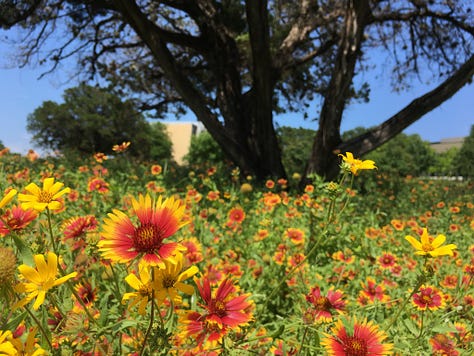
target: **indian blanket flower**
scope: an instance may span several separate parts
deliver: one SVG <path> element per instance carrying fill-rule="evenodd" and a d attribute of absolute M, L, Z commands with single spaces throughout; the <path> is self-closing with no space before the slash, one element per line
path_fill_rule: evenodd
<path fill-rule="evenodd" d="M 124 213 L 115 209 L 104 220 L 102 238 L 98 243 L 99 250 L 105 258 L 122 263 L 127 263 L 138 258 L 153 266 L 166 267 L 164 260 L 168 260 L 173 263 L 177 263 L 175 257 L 180 251 L 185 251 L 185 247 L 176 242 L 165 242 L 165 240 L 177 232 L 180 228 L 189 222 L 184 219 L 185 205 L 173 197 L 163 200 L 161 195 L 155 202 L 148 194 L 146 196 L 140 195 L 138 201 L 132 197 L 133 211 L 139 222 L 135 223 Z"/>
<path fill-rule="evenodd" d="M 342 168 L 347 170 L 351 172 L 353 175 L 358 175 L 359 170 L 367 170 L 376 169 L 375 162 L 371 160 L 365 160 L 363 161 L 359 159 L 355 159 L 352 153 L 347 151 L 345 157 L 342 153 L 338 155 L 341 156 L 343 160 Z"/>
<path fill-rule="evenodd" d="M 153 293 L 152 276 L 152 267 L 142 261 L 138 266 L 138 277 L 136 274 L 132 273 L 125 277 L 125 281 L 136 291 L 123 294 L 122 303 L 124 305 L 128 300 L 132 300 L 128 307 L 129 311 L 133 307 L 138 304 L 138 312 L 141 316 L 145 314 L 148 302 L 152 300 Z"/>
<path fill-rule="evenodd" d="M 43 182 L 43 188 L 38 187 L 35 183 L 31 183 L 25 187 L 27 194 L 18 194 L 18 199 L 21 203 L 21 205 L 24 210 L 33 209 L 39 212 L 46 210 L 44 209 L 55 210 L 59 210 L 63 207 L 63 203 L 59 199 L 61 196 L 70 192 L 70 188 L 61 189 L 65 184 L 58 182 L 54 183 L 54 178 L 45 178 Z"/>
<path fill-rule="evenodd" d="M 155 296 L 160 305 L 168 296 L 175 304 L 181 304 L 182 299 L 178 292 L 181 292 L 191 296 L 194 292 L 194 288 L 190 285 L 184 283 L 182 282 L 195 275 L 199 270 L 196 266 L 192 266 L 184 270 L 183 269 L 183 264 L 184 256 L 176 258 L 177 263 L 175 264 L 165 260 L 164 262 L 166 267 L 163 269 L 156 270 L 154 277 L 154 281 L 153 285 L 156 290 Z"/>
<path fill-rule="evenodd" d="M 389 252 L 383 252 L 382 254 L 377 260 L 378 263 L 382 269 L 389 269 L 396 265 L 397 259 L 397 257 L 391 253 Z"/>
<path fill-rule="evenodd" d="M 288 228 L 285 232 L 285 236 L 290 239 L 292 243 L 296 245 L 300 245 L 304 244 L 305 235 L 304 231 L 298 228 Z"/>
<path fill-rule="evenodd" d="M 36 211 L 31 209 L 24 210 L 21 205 L 17 205 L 5 211 L 0 218 L 0 236 L 4 236 L 8 234 L 13 231 L 19 231 L 23 229 L 31 223 L 38 215 Z"/>
<path fill-rule="evenodd" d="M 108 192 L 109 192 L 109 184 L 104 180 L 100 178 L 96 177 L 91 179 L 88 184 L 88 191 L 91 192 L 96 191 L 99 193 L 104 194 Z"/>
<path fill-rule="evenodd" d="M 310 303 L 311 307 L 306 311 L 305 316 L 311 318 L 310 322 L 318 321 L 327 322 L 332 321 L 334 314 L 339 313 L 337 314 L 343 313 L 347 302 L 343 300 L 343 292 L 339 290 L 335 290 L 332 286 L 328 291 L 326 295 L 323 295 L 319 287 L 313 287 L 305 297 L 306 301 Z"/>
<path fill-rule="evenodd" d="M 4 331 L 0 330 L 0 355 L 17 355 L 17 351 L 11 342 L 12 336 L 12 334 L 10 330 Z"/>
<path fill-rule="evenodd" d="M 120 144 L 113 145 L 112 149 L 114 152 L 121 153 L 125 152 L 129 147 L 131 144 L 131 142 L 123 142 L 119 145 Z"/>
<path fill-rule="evenodd" d="M 453 256 L 453 250 L 458 247 L 454 244 L 450 244 L 442 246 L 446 239 L 444 235 L 439 235 L 433 239 L 429 236 L 426 228 L 423 229 L 419 242 L 415 237 L 408 235 L 404 238 L 417 250 L 414 254 L 435 257 L 446 255 Z"/>
<path fill-rule="evenodd" d="M 11 189 L 0 201 L 0 209 L 7 205 L 7 204 L 11 202 L 11 201 L 17 193 L 17 190 L 13 189 Z"/>
<path fill-rule="evenodd" d="M 62 226 L 63 233 L 66 240 L 71 239 L 77 239 L 84 236 L 86 233 L 95 231 L 98 226 L 98 222 L 94 215 L 87 215 L 85 216 L 81 216 L 73 217 L 65 221 Z"/>
<path fill-rule="evenodd" d="M 454 341 L 444 334 L 437 334 L 429 340 L 432 347 L 432 355 L 437 356 L 455 356 L 459 355 L 459 351 L 456 350 Z"/>
<path fill-rule="evenodd" d="M 225 334 L 231 329 L 239 331 L 241 326 L 247 325 L 252 319 L 251 307 L 254 305 L 248 300 L 249 294 L 238 294 L 238 289 L 230 279 L 226 279 L 220 283 L 215 293 L 212 292 L 210 282 L 206 277 L 200 281 L 195 279 L 201 298 L 205 302 L 201 306 L 206 310 L 202 313 L 191 311 L 186 313 L 182 320 L 185 327 L 184 336 L 194 336 L 199 345 L 205 341 L 212 342 L 220 341 Z"/>
<path fill-rule="evenodd" d="M 388 355 L 392 354 L 393 344 L 385 343 L 386 335 L 384 331 L 380 330 L 378 326 L 372 322 L 365 319 L 361 322 L 356 319 L 352 321 L 343 323 L 340 319 L 336 322 L 335 326 L 331 328 L 331 334 L 325 333 L 321 343 L 325 348 L 328 355 L 333 356 L 345 356 L 349 355 L 358 356 L 371 356 Z"/>
<path fill-rule="evenodd" d="M 367 297 L 368 297 L 371 302 L 375 302 L 375 300 L 378 300 L 382 302 L 386 301 L 390 298 L 385 293 L 385 289 L 383 285 L 379 284 L 377 285 L 375 281 L 372 277 L 367 277 L 366 279 L 366 283 L 360 282 L 361 285 L 363 289 L 362 289 L 361 293 Z"/>
<path fill-rule="evenodd" d="M 436 310 L 444 307 L 445 303 L 443 293 L 436 288 L 432 286 L 422 286 L 417 293 L 413 294 L 412 299 L 412 303 L 417 309 L 421 310 L 425 310 L 427 309 L 432 310 Z"/>
<path fill-rule="evenodd" d="M 36 268 L 31 267 L 24 264 L 19 266 L 20 275 L 26 282 L 21 282 L 15 286 L 15 291 L 19 293 L 27 293 L 27 296 L 22 299 L 14 305 L 14 308 L 22 307 L 27 304 L 35 298 L 36 298 L 33 308 L 36 311 L 45 300 L 46 292 L 50 289 L 64 283 L 68 280 L 76 276 L 78 272 L 73 272 L 60 278 L 56 279 L 58 272 L 58 256 L 52 252 L 48 252 L 45 259 L 45 255 L 39 254 L 34 256 Z"/>

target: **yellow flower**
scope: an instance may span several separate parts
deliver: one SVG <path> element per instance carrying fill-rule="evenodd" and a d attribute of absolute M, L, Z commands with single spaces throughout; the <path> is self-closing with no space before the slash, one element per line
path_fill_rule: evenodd
<path fill-rule="evenodd" d="M 435 257 L 444 255 L 448 255 L 453 256 L 453 250 L 458 247 L 454 244 L 449 244 L 444 246 L 440 246 L 445 242 L 446 238 L 444 235 L 438 235 L 433 241 L 428 234 L 427 229 L 423 227 L 423 231 L 419 242 L 416 238 L 409 235 L 405 236 L 405 239 L 417 250 L 414 254 L 421 255 L 430 255 L 431 257 Z"/>
<path fill-rule="evenodd" d="M 194 288 L 188 284 L 184 284 L 183 281 L 195 275 L 199 271 L 197 267 L 193 266 L 183 271 L 182 267 L 184 256 L 180 253 L 180 257 L 175 258 L 178 263 L 174 264 L 169 261 L 165 260 L 165 269 L 160 269 L 156 271 L 155 276 L 154 288 L 156 288 L 156 297 L 160 305 L 168 295 L 175 304 L 181 304 L 182 299 L 178 292 L 179 291 L 189 295 L 194 294 Z"/>
<path fill-rule="evenodd" d="M 37 327 L 33 327 L 30 331 L 24 344 L 20 338 L 13 338 L 11 341 L 15 347 L 19 355 L 38 356 L 47 354 L 47 352 L 42 348 L 36 342 L 35 336 L 37 331 Z"/>
<path fill-rule="evenodd" d="M 56 199 L 63 195 L 70 192 L 70 188 L 61 189 L 64 184 L 59 182 L 54 183 L 54 178 L 45 178 L 43 184 L 43 189 L 39 188 L 35 183 L 31 183 L 24 189 L 30 194 L 18 194 L 18 200 L 23 203 L 21 205 L 24 210 L 33 209 L 40 212 L 47 208 L 50 210 L 58 210 L 62 208 L 62 203 Z"/>
<path fill-rule="evenodd" d="M 44 255 L 39 254 L 34 256 L 36 268 L 31 267 L 23 264 L 18 267 L 21 277 L 29 282 L 21 282 L 15 286 L 15 291 L 19 293 L 27 293 L 28 295 L 14 305 L 14 309 L 25 305 L 35 298 L 36 299 L 32 309 L 37 310 L 44 301 L 48 290 L 59 285 L 76 276 L 78 272 L 73 272 L 58 279 L 56 279 L 58 272 L 58 259 L 57 255 L 48 251 L 46 261 Z"/>
<path fill-rule="evenodd" d="M 2 208 L 10 202 L 16 194 L 18 190 L 12 189 L 0 200 L 0 208 Z"/>
<path fill-rule="evenodd" d="M 145 262 L 141 261 L 139 264 L 138 277 L 132 273 L 127 276 L 124 280 L 137 292 L 124 293 L 122 300 L 122 304 L 123 304 L 130 299 L 132 300 L 128 308 L 129 309 L 138 304 L 139 304 L 138 311 L 139 315 L 144 315 L 146 307 L 148 303 L 152 298 L 152 276 L 150 272 L 153 267 L 149 267 Z"/>
<path fill-rule="evenodd" d="M 17 352 L 12 343 L 10 342 L 12 335 L 11 331 L 7 330 L 8 331 L 1 331 L 0 329 L 0 355 L 17 355 Z"/>
<path fill-rule="evenodd" d="M 343 163 L 342 168 L 352 172 L 353 175 L 357 175 L 359 170 L 363 170 L 376 169 L 375 162 L 371 160 L 365 160 L 363 161 L 359 159 L 354 158 L 352 153 L 350 152 L 346 152 L 346 156 L 342 155 L 344 154 L 339 154 L 342 158 L 343 159 Z"/>

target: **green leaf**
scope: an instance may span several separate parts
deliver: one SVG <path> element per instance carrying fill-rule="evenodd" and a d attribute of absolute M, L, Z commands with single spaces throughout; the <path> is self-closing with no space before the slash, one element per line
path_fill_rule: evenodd
<path fill-rule="evenodd" d="M 33 266 L 34 264 L 33 254 L 30 248 L 24 243 L 25 242 L 13 234 L 12 236 L 21 258 L 23 264 Z"/>

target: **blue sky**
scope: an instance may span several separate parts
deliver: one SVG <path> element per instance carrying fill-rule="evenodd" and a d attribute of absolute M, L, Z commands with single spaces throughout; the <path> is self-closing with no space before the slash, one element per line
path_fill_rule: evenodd
<path fill-rule="evenodd" d="M 38 81 L 38 77 L 48 68 L 36 68 L 28 67 L 20 69 L 16 68 L 7 55 L 14 51 L 0 43 L 0 140 L 14 152 L 26 153 L 29 148 L 34 148 L 30 141 L 30 137 L 26 130 L 26 116 L 31 113 L 45 101 L 49 100 L 62 103 L 62 94 L 65 89 L 78 85 L 69 77 L 70 69 L 64 67 Z M 406 134 L 418 134 L 426 141 L 434 142 L 444 138 L 465 136 L 469 134 L 470 127 L 474 124 L 474 84 L 466 86 L 452 98 L 405 130 Z M 342 127 L 342 132 L 358 126 L 369 127 L 380 123 L 398 111 L 419 95 L 423 94 L 429 87 L 419 85 L 410 91 L 399 94 L 392 93 L 388 84 L 389 80 L 379 80 L 371 86 L 371 101 L 367 104 L 357 104 L 350 107 L 346 111 Z M 290 126 L 317 129 L 317 123 L 303 120 L 300 115 L 284 115 L 276 120 L 280 126 Z"/>

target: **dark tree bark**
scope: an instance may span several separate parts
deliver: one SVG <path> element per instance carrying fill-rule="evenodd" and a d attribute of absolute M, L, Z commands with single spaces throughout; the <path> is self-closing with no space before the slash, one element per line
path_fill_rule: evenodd
<path fill-rule="evenodd" d="M 339 172 L 338 166 L 335 159 L 335 150 L 341 142 L 340 129 L 344 108 L 349 98 L 350 92 L 350 88 L 355 72 L 355 67 L 360 51 L 363 36 L 366 25 L 369 23 L 371 16 L 369 2 L 368 0 L 350 0 L 347 4 L 343 33 L 338 44 L 338 50 L 333 71 L 329 85 L 325 94 L 321 114 L 319 120 L 319 128 L 314 140 L 311 156 L 309 159 L 305 172 L 303 182 L 310 173 L 315 173 L 322 176 L 326 179 L 333 179 Z"/>

